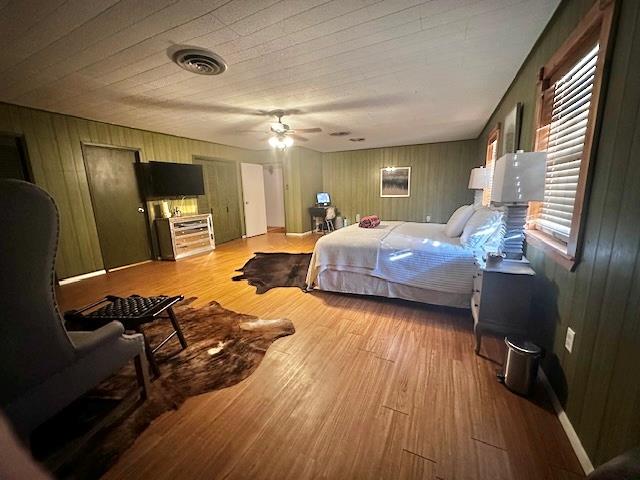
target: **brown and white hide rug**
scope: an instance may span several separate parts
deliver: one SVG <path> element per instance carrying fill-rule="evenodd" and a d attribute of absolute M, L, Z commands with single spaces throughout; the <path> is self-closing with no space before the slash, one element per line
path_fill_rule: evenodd
<path fill-rule="evenodd" d="M 296 330 L 289 319 L 266 320 L 224 309 L 216 301 L 198 309 L 189 306 L 196 298 L 189 298 L 174 309 L 189 346 L 182 351 L 176 337 L 156 353 L 162 375 L 152 382 L 149 398 L 143 403 L 135 391 L 137 384 L 133 365 L 128 366 L 68 407 L 33 433 L 32 442 L 33 453 L 60 478 L 86 479 L 97 478 L 104 473 L 150 424 L 155 419 L 167 411 L 177 409 L 187 398 L 236 384 L 255 372 L 269 347 L 276 339 L 293 334 Z M 145 332 L 152 346 L 156 345 L 172 331 L 170 321 L 160 320 L 146 326 Z M 100 424 L 107 424 L 86 440 L 86 436 Z"/>

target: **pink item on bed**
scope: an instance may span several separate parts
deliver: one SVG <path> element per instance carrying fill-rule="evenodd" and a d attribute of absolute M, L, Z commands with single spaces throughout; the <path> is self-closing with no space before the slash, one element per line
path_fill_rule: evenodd
<path fill-rule="evenodd" d="M 380 223 L 380 220 L 378 216 L 374 215 L 370 215 L 364 217 L 360 219 L 359 227 L 364 228 L 373 228 L 377 227 Z"/>

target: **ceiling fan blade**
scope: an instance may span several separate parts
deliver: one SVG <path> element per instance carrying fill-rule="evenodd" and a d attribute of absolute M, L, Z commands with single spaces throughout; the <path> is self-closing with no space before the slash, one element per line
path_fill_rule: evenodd
<path fill-rule="evenodd" d="M 290 136 L 296 140 L 304 142 L 307 142 L 308 140 L 307 138 L 296 134 L 289 134 L 289 136 Z"/>
<path fill-rule="evenodd" d="M 377 108 L 383 108 L 408 102 L 406 95 L 395 94 L 378 95 L 375 99 L 366 97 L 346 100 L 341 100 L 329 103 L 301 106 L 302 113 L 309 114 L 355 110 L 366 108 L 370 109 L 374 107 Z"/>
<path fill-rule="evenodd" d="M 184 110 L 192 112 L 207 113 L 218 113 L 257 116 L 264 116 L 263 112 L 252 109 L 227 105 L 176 99 L 160 99 L 142 95 L 129 95 L 131 96 L 119 97 L 118 100 L 125 104 L 137 107 L 152 107 L 162 109 Z"/>
<path fill-rule="evenodd" d="M 315 128 L 296 128 L 295 130 L 296 132 L 309 133 L 317 133 L 322 132 L 322 129 L 317 127 Z"/>

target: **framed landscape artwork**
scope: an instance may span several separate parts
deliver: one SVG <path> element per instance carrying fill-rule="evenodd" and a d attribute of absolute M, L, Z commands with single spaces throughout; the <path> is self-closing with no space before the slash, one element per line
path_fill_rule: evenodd
<path fill-rule="evenodd" d="M 511 111 L 506 117 L 504 123 L 503 143 L 502 154 L 510 153 L 514 153 L 519 149 L 521 126 L 523 104 L 518 101 Z"/>
<path fill-rule="evenodd" d="M 410 189 L 411 167 L 387 167 L 380 170 L 380 197 L 410 197 Z"/>

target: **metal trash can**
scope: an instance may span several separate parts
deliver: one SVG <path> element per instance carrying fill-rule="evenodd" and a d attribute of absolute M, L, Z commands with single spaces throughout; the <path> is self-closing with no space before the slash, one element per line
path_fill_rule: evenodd
<path fill-rule="evenodd" d="M 525 339 L 517 337 L 505 337 L 505 342 L 507 346 L 507 355 L 505 360 L 503 373 L 499 375 L 500 380 L 504 383 L 507 388 L 516 393 L 525 396 L 529 395 L 537 376 L 539 361 L 542 355 L 542 349 L 533 343 Z"/>

